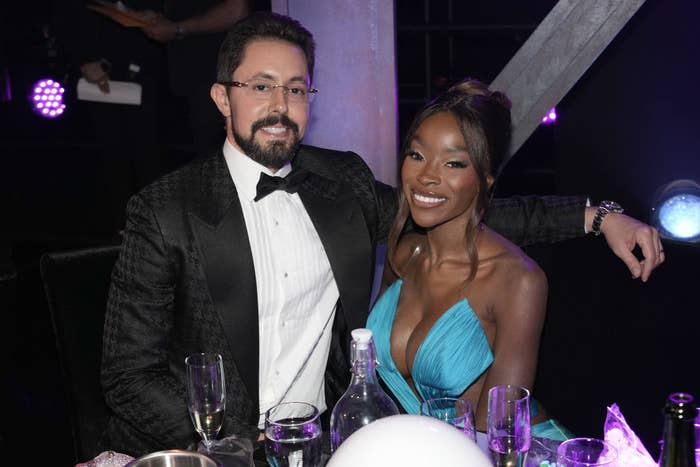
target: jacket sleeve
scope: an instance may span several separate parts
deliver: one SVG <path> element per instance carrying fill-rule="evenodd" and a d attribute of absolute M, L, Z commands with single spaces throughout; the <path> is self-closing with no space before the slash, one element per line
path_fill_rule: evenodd
<path fill-rule="evenodd" d="M 552 243 L 584 236 L 584 215 L 586 204 L 586 198 L 577 196 L 514 196 L 509 198 L 493 199 L 486 214 L 485 220 L 486 224 L 513 242 L 521 246 L 537 243 Z"/>
<path fill-rule="evenodd" d="M 173 307 L 175 292 L 176 262 L 169 257 L 167 246 L 153 211 L 138 194 L 130 200 L 127 209 L 127 220 L 122 250 L 113 272 L 105 319 L 102 364 L 102 385 L 107 403 L 122 423 L 126 423 L 148 445 L 161 448 L 186 447 L 197 438 L 191 423 L 185 403 L 185 381 L 178 381 L 169 365 L 168 342 L 175 321 Z"/>
<path fill-rule="evenodd" d="M 398 210 L 398 201 L 396 189 L 379 181 L 375 181 L 376 189 L 378 212 L 378 229 L 377 238 L 379 242 L 386 242 L 391 227 Z"/>

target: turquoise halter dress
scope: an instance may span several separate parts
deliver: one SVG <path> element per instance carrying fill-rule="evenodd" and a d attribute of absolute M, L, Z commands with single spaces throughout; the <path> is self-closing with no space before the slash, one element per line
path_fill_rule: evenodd
<path fill-rule="evenodd" d="M 373 333 L 377 356 L 380 364 L 378 368 L 379 375 L 408 414 L 419 414 L 421 401 L 437 397 L 458 397 L 486 371 L 493 362 L 493 355 L 485 333 L 478 318 L 466 298 L 463 298 L 446 310 L 429 331 L 416 353 L 411 372 L 414 385 L 420 396 L 420 401 L 396 366 L 391 355 L 390 342 L 392 328 L 403 281 L 397 279 L 378 300 L 369 315 L 367 326 Z M 553 419 L 532 426 L 532 436 L 561 440 L 568 439 L 572 435 Z M 537 404 L 532 404 L 532 408 L 536 411 Z"/>

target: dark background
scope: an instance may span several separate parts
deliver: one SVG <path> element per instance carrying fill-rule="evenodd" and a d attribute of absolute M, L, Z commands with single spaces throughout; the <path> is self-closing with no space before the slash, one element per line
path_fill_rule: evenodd
<path fill-rule="evenodd" d="M 1 390 L 6 409 L 1 435 L 6 448 L 30 453 L 40 443 L 44 452 L 53 451 L 57 466 L 73 462 L 59 369 L 49 317 L 38 272 L 38 259 L 43 252 L 114 243 L 121 210 L 114 209 L 114 194 L 106 187 L 134 169 L 133 162 L 105 160 L 88 107 L 72 101 L 64 117 L 49 122 L 32 114 L 25 98 L 35 79 L 48 74 L 69 81 L 78 77 L 54 29 L 57 9 L 50 0 L 29 3 L 11 2 L 0 19 L 0 91 L 10 89 L 12 99 L 0 101 L 0 251 L 1 295 L 3 363 Z M 577 434 L 601 437 L 606 406 L 615 402 L 655 457 L 661 431 L 661 409 L 668 392 L 689 391 L 700 397 L 697 337 L 700 323 L 696 296 L 700 247 L 665 241 L 666 262 L 646 284 L 631 279 L 624 265 L 609 251 L 603 238 L 585 238 L 550 246 L 531 247 L 526 250 L 544 267 L 550 282 L 549 310 L 543 338 L 535 395 L 561 421 Z M 632 216 L 648 222 L 654 192 L 659 186 L 681 177 L 700 181 L 699 151 L 700 66 L 698 62 L 700 3 L 693 0 L 648 0 L 557 108 L 560 116 L 556 124 L 539 128 L 509 164 L 500 181 L 498 193 L 586 194 L 594 203 L 604 198 L 618 200 Z M 418 107 L 454 81 L 468 75 L 490 83 L 556 1 L 430 1 L 402 0 L 397 3 L 398 75 L 400 128 L 403 132 Z M 164 173 L 194 157 L 184 103 L 162 86 L 159 110 L 157 172 Z"/>

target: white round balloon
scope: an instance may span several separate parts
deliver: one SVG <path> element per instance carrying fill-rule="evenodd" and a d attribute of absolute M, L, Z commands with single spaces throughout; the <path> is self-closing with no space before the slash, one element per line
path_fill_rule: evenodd
<path fill-rule="evenodd" d="M 417 467 L 433 466 L 450 467 L 491 467 L 491 462 L 478 445 L 455 428 L 446 423 L 430 417 L 404 414 L 386 417 L 373 422 L 354 433 L 343 442 L 330 458 L 327 467 L 384 467 L 388 466 Z"/>

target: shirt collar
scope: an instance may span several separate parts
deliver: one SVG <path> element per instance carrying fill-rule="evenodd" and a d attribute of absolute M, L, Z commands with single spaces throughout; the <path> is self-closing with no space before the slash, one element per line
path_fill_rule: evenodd
<path fill-rule="evenodd" d="M 232 179 L 240 196 L 244 196 L 247 200 L 253 201 L 257 193 L 257 184 L 261 173 L 266 173 L 266 175 L 284 177 L 290 173 L 292 169 L 291 164 L 288 162 L 275 173 L 266 167 L 253 160 L 231 144 L 227 138 L 224 144 L 223 153 Z"/>

